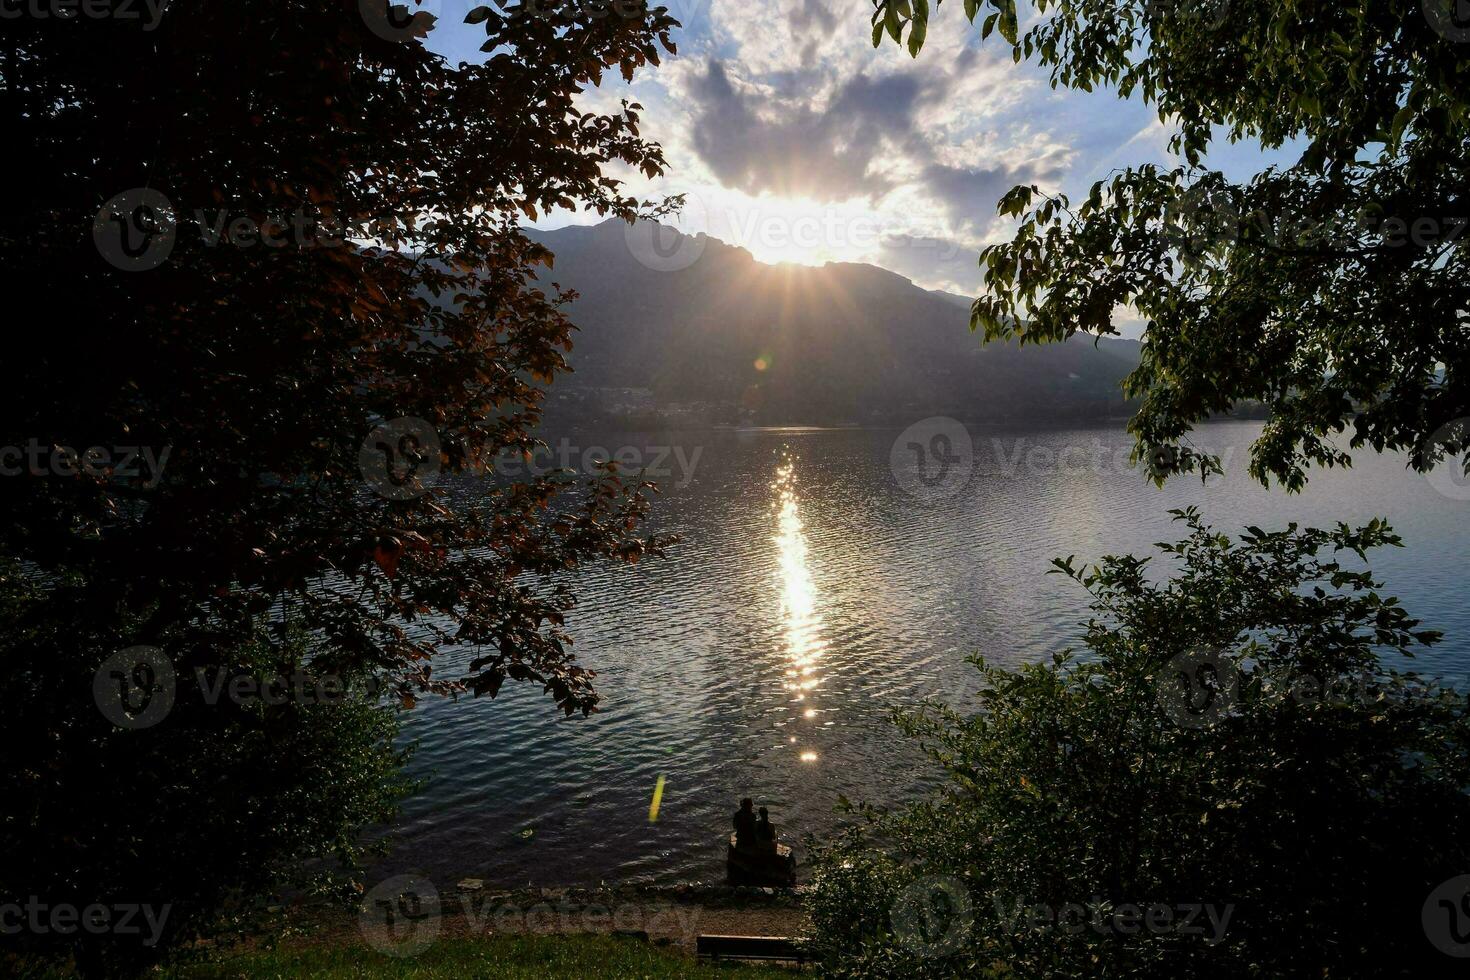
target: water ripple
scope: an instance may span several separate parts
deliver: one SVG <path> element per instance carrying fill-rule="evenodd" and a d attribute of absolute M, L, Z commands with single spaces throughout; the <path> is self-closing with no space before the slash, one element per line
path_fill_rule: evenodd
<path fill-rule="evenodd" d="M 838 430 L 599 434 L 583 444 L 676 445 L 703 453 L 691 484 L 656 498 L 652 529 L 686 538 L 668 560 L 588 570 L 577 580 L 582 602 L 569 621 L 581 660 L 598 671 L 605 710 L 589 719 L 561 719 L 539 691 L 509 685 L 496 700 L 424 703 L 408 716 L 408 734 L 420 742 L 413 768 L 427 789 L 407 804 L 384 873 L 405 868 L 442 876 L 473 874 L 504 884 L 720 878 L 724 841 L 736 800 L 748 794 L 768 806 L 787 839 L 833 832 L 837 795 L 890 804 L 931 778 L 888 723 L 889 708 L 933 696 L 964 706 L 976 692 L 976 673 L 962 662 L 971 652 L 1013 666 L 1076 644 L 1087 598 L 1063 578 L 1043 575 L 1052 557 L 1145 551 L 1173 534 L 1165 509 L 1194 503 L 1221 528 L 1390 517 L 1410 547 L 1380 555 L 1376 567 L 1410 610 L 1450 638 L 1416 666 L 1429 675 L 1465 677 L 1470 629 L 1461 565 L 1470 548 L 1466 504 L 1446 500 L 1392 457 L 1365 457 L 1352 470 L 1317 473 L 1305 494 L 1293 497 L 1256 488 L 1244 473 L 1245 448 L 1260 430 L 1258 423 L 1226 423 L 1205 429 L 1208 448 L 1235 450 L 1225 479 L 1206 486 L 1178 480 L 1159 491 L 1124 466 L 1129 441 L 1119 430 L 974 430 L 978 471 L 964 491 L 936 504 L 906 498 L 887 467 L 894 432 Z M 1102 469 L 1040 464 L 1096 445 L 1111 463 Z M 660 775 L 666 779 L 659 820 L 647 821 L 649 799 Z"/>

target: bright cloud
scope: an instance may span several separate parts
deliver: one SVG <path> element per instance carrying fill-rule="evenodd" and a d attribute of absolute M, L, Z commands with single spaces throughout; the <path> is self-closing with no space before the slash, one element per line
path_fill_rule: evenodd
<path fill-rule="evenodd" d="M 819 264 L 830 261 L 872 262 L 911 278 L 923 286 L 973 294 L 979 288 L 978 251 L 1008 234 L 1009 225 L 995 217 L 996 200 L 1015 183 L 1030 183 L 1076 195 L 1113 169 L 1144 162 L 1172 163 L 1166 148 L 1169 133 L 1141 101 L 1120 101 L 1113 92 L 1054 92 L 1045 71 L 1013 63 L 1008 49 L 993 40 L 984 44 L 953 3 L 940 9 L 917 60 L 892 43 L 873 49 L 866 6 L 835 0 L 671 0 L 669 10 L 685 24 L 677 39 L 680 55 L 624 84 L 618 79 L 584 98 L 588 110 L 610 111 L 625 96 L 644 104 L 644 132 L 664 145 L 670 174 L 656 183 L 628 174 L 632 191 L 651 196 L 684 193 L 690 205 L 678 223 L 685 232 L 705 232 L 749 249 L 760 260 Z M 475 30 L 460 24 L 450 0 L 443 0 L 444 13 L 431 45 L 455 59 L 478 58 Z M 548 225 L 588 219 L 585 215 L 553 215 Z"/>

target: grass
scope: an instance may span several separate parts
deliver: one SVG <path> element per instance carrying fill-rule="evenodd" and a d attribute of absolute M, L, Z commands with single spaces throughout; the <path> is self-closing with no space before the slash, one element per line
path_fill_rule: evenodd
<path fill-rule="evenodd" d="M 509 980 L 542 980 L 546 978 L 691 978 L 695 980 L 767 980 L 799 976 L 781 968 L 699 963 L 675 951 L 637 940 L 598 936 L 518 936 L 444 937 L 415 956 L 398 959 L 358 943 L 292 945 L 231 955 L 214 962 L 177 967 L 162 974 L 172 980 L 225 980 L 229 978 L 323 977 L 328 978 L 415 978 L 419 980 L 482 977 Z"/>

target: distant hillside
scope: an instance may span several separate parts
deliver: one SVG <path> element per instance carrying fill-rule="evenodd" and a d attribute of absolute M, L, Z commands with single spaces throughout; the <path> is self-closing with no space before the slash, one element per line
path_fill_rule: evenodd
<path fill-rule="evenodd" d="M 945 414 L 968 420 L 1105 418 L 1126 414 L 1119 384 L 1139 358 L 1137 342 L 1082 340 L 1044 347 L 986 346 L 968 328 L 968 299 L 922 289 L 903 277 L 871 265 L 832 264 L 819 268 L 757 263 L 747 251 L 705 237 L 699 259 L 680 271 L 656 271 L 639 262 L 629 247 L 625 223 L 610 221 L 594 226 L 529 233 L 555 251 L 555 269 L 542 275 L 581 294 L 570 313 L 579 328 L 570 359 L 575 373 L 557 382 L 551 410 L 780 424 L 906 423 L 921 415 Z"/>

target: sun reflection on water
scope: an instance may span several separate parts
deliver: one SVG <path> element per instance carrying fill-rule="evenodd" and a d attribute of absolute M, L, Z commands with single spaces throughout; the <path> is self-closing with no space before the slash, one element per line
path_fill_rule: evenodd
<path fill-rule="evenodd" d="M 777 533 L 773 540 L 777 547 L 781 594 L 781 609 L 789 667 L 785 671 L 785 689 L 791 692 L 793 703 L 806 702 L 810 694 L 820 687 L 819 662 L 827 643 L 822 637 L 822 621 L 818 611 L 818 597 L 807 563 L 807 544 L 799 509 L 800 502 L 795 483 L 795 460 L 788 454 L 777 470 L 773 488 L 776 492 Z M 816 762 L 818 757 L 817 751 L 801 749 L 798 757 L 804 762 Z M 802 713 L 807 720 L 817 718 L 816 708 L 806 708 Z"/>

